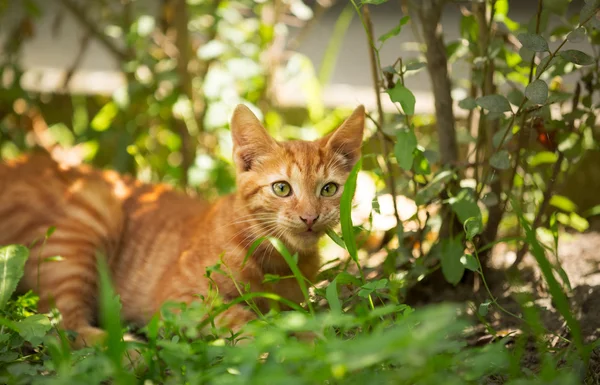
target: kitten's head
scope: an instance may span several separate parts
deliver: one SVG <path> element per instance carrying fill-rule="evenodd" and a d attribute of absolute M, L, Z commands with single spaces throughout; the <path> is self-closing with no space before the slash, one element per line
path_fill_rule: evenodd
<path fill-rule="evenodd" d="M 250 224 L 256 232 L 263 236 L 275 236 L 298 250 L 309 249 L 314 247 L 319 237 L 328 229 L 336 225 L 339 220 L 339 204 L 345 182 L 351 170 L 360 157 L 364 125 L 364 106 L 359 106 L 345 122 L 335 131 L 316 141 L 292 141 L 278 142 L 269 135 L 252 112 L 246 106 L 240 105 L 234 110 L 231 125 L 234 159 L 236 165 L 238 194 L 245 204 L 248 212 L 255 220 Z"/>

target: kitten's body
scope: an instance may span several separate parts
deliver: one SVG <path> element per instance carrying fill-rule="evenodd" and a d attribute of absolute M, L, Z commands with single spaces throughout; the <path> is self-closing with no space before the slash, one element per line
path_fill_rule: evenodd
<path fill-rule="evenodd" d="M 222 262 L 221 269 L 233 277 L 215 273 L 211 275 L 212 283 L 226 301 L 240 296 L 240 289 L 247 285 L 252 292 L 270 291 L 299 304 L 303 297 L 295 279 L 284 279 L 273 285 L 263 284 L 265 274 L 292 275 L 288 265 L 273 247 L 264 242 L 246 261 L 247 249 L 260 236 L 279 236 L 291 252 L 297 252 L 300 270 L 310 280 L 314 279 L 319 266 L 316 242 L 321 234 L 337 221 L 339 197 L 349 170 L 359 155 L 364 113 L 361 108 L 333 135 L 314 142 L 276 142 L 269 137 L 248 109 L 237 108 L 232 122 L 238 189 L 236 194 L 224 197 L 212 205 L 159 185 L 146 185 L 110 171 L 99 171 L 83 167 L 66 169 L 44 156 L 32 156 L 0 166 L 0 244 L 19 243 L 29 245 L 36 239 L 20 286 L 21 290 L 34 290 L 40 294 L 42 311 L 54 304 L 61 312 L 65 329 L 77 330 L 84 340 L 101 332 L 92 326 L 96 315 L 96 255 L 98 251 L 107 256 L 114 284 L 123 304 L 123 315 L 127 321 L 144 325 L 165 301 L 190 302 L 208 294 L 211 283 L 206 276 L 206 268 Z M 239 304 L 216 318 L 220 326 L 236 328 L 255 317 L 251 311 Z M 308 192 L 318 192 L 330 180 L 340 186 L 337 195 L 328 198 Z M 273 184 L 278 181 L 286 181 L 294 193 L 286 197 L 275 196 Z M 268 302 L 258 299 L 255 304 L 263 311 L 268 311 Z M 43 244 L 44 234 L 51 225 L 57 229 Z M 62 256 L 60 261 L 47 261 L 52 256 Z"/>

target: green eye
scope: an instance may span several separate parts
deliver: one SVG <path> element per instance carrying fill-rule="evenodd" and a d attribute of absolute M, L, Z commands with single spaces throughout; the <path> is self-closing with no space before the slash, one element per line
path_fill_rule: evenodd
<path fill-rule="evenodd" d="M 328 183 L 323 187 L 321 191 L 321 195 L 325 197 L 329 197 L 334 196 L 338 189 L 338 185 L 332 182 L 331 182 L 329 183 Z"/>
<path fill-rule="evenodd" d="M 290 195 L 291 195 L 292 189 L 291 191 L 291 186 L 286 182 L 279 181 L 281 182 L 277 182 L 273 183 L 272 187 L 273 191 L 277 196 L 282 197 L 286 197 Z"/>

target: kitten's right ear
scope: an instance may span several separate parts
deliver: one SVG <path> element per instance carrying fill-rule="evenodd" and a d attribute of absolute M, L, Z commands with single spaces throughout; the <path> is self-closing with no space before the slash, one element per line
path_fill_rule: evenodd
<path fill-rule="evenodd" d="M 277 142 L 270 136 L 250 109 L 243 104 L 239 104 L 235 109 L 231 121 L 231 130 L 233 142 L 233 152 L 234 160 L 239 171 L 249 171 L 260 157 L 272 151 L 277 147 Z"/>

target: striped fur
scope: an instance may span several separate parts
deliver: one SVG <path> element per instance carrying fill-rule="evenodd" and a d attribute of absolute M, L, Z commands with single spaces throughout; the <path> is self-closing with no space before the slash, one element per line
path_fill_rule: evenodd
<path fill-rule="evenodd" d="M 313 142 L 295 141 L 277 142 L 270 137 L 249 109 L 239 105 L 231 119 L 238 189 L 236 194 L 224 197 L 211 204 L 175 191 L 163 185 L 146 185 L 113 172 L 95 170 L 87 167 L 65 168 L 43 155 L 32 155 L 0 165 L 0 244 L 33 244 L 20 290 L 34 290 L 40 294 L 40 310 L 45 311 L 56 305 L 62 315 L 62 326 L 79 334 L 78 345 L 100 337 L 103 332 L 93 326 L 97 317 L 97 285 L 96 256 L 98 252 L 106 256 L 115 286 L 123 304 L 122 314 L 128 322 L 144 325 L 165 301 L 190 302 L 208 294 L 212 286 L 226 300 L 235 299 L 246 286 L 253 292 L 270 291 L 299 304 L 303 295 L 294 279 L 285 279 L 271 285 L 263 284 L 265 274 L 292 275 L 282 256 L 269 245 L 263 244 L 244 262 L 249 246 L 260 236 L 274 236 L 280 238 L 292 252 L 298 252 L 300 270 L 310 280 L 314 279 L 318 268 L 317 239 L 329 228 L 337 223 L 339 216 L 339 201 L 347 175 L 359 156 L 364 124 L 364 110 L 361 105 L 335 133 Z M 237 305 L 215 319 L 222 326 L 235 329 L 256 316 L 248 308 Z M 293 195 L 282 198 L 273 194 L 272 183 L 286 180 L 292 187 Z M 320 190 L 328 182 L 336 182 L 340 187 L 333 197 L 321 197 Z M 222 261 L 221 270 L 229 272 L 231 276 L 214 273 L 208 280 L 205 269 Z M 300 216 L 318 216 L 309 233 Z M 257 299 L 257 306 L 262 311 L 268 311 L 269 303 Z M 44 234 L 51 225 L 57 229 L 44 243 Z"/>

